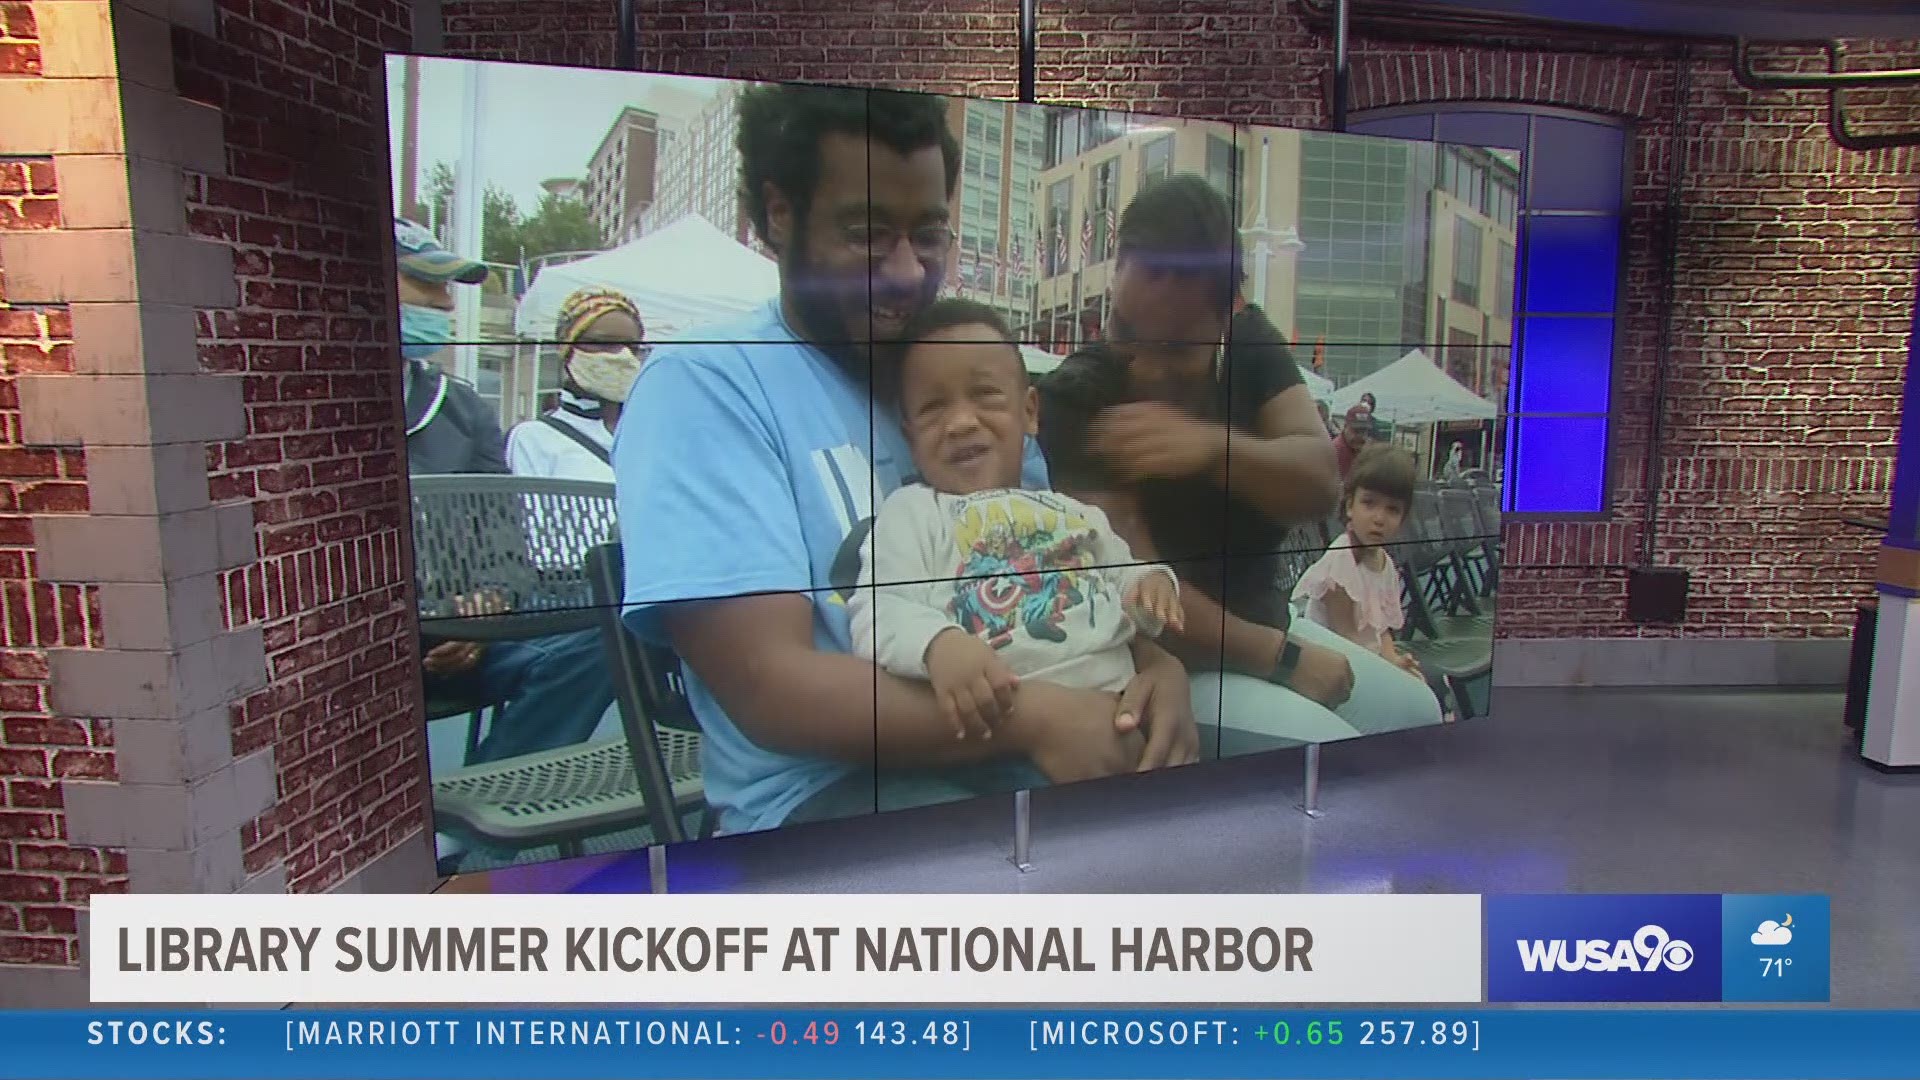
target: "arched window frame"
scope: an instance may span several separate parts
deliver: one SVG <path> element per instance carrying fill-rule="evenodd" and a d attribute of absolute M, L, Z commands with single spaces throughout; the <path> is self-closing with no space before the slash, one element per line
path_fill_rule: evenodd
<path fill-rule="evenodd" d="M 1454 101 L 1407 104 L 1360 111 L 1349 117 L 1349 132 L 1465 144 L 1520 152 L 1522 177 L 1518 217 L 1508 398 L 1502 412 L 1505 457 L 1504 512 L 1518 520 L 1595 520 L 1609 517 L 1614 497 L 1613 469 L 1620 415 L 1619 376 L 1623 346 L 1627 272 L 1627 232 L 1631 203 L 1634 130 L 1631 122 L 1615 116 L 1549 106 L 1496 102 Z M 1614 217 L 1613 242 L 1614 275 L 1610 311 L 1545 311 L 1535 306 L 1540 284 L 1553 282 L 1556 270 L 1578 269 L 1579 261 L 1536 264 L 1535 221 L 1551 219 Z M 1606 130 L 1618 136 L 1619 197 L 1615 204 L 1561 208 L 1567 200 L 1536 190 L 1536 153 L 1543 121 L 1573 122 Z M 1610 336 L 1604 367 L 1603 409 L 1556 412 L 1523 406 L 1556 395 L 1548 388 L 1553 381 L 1542 354 L 1535 354 L 1535 379 L 1527 381 L 1529 343 L 1544 328 L 1574 321 L 1605 320 Z M 1569 487 L 1569 477 L 1580 480 L 1580 487 Z"/>

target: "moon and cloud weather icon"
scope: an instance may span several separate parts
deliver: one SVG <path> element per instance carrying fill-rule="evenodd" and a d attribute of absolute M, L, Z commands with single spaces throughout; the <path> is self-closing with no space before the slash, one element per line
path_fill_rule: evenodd
<path fill-rule="evenodd" d="M 1777 922 L 1770 919 L 1761 922 L 1750 938 L 1751 943 L 1758 946 L 1785 946 L 1793 941 L 1792 922 L 1792 915 L 1788 914 L 1784 920 Z"/>

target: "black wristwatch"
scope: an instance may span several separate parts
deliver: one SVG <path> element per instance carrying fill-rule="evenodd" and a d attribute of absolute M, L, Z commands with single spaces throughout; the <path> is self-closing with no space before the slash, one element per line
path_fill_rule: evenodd
<path fill-rule="evenodd" d="M 1302 654 L 1300 646 L 1289 637 L 1284 642 L 1277 661 L 1267 680 L 1284 687 L 1289 685 L 1300 661 Z"/>

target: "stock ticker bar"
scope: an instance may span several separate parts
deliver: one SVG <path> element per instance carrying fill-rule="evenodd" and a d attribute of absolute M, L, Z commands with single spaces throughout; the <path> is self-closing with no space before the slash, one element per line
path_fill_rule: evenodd
<path fill-rule="evenodd" d="M 1784 1080 L 1912 1078 L 1919 1063 L 1920 1012 L 1802 1010 L 1568 1011 L 1338 1009 L 1008 1010 L 856 1009 L 611 1010 L 30 1012 L 0 1012 L 0 1076 L 17 1079 L 374 1080 L 518 1080 L 640 1078 L 791 1080 L 921 1077 L 961 1080 L 1038 1080 L 1424 1077 L 1434 1080 L 1522 1076 Z"/>

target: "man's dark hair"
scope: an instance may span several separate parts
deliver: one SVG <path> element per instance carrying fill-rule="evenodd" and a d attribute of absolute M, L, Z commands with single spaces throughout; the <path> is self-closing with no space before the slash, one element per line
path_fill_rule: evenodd
<path fill-rule="evenodd" d="M 1117 258 L 1136 261 L 1153 270 L 1199 280 L 1217 281 L 1222 305 L 1230 305 L 1245 279 L 1242 251 L 1231 201 L 1203 176 L 1185 174 L 1162 179 L 1143 188 L 1125 208 L 1118 223 Z"/>
<path fill-rule="evenodd" d="M 1356 459 L 1347 478 L 1345 496 L 1349 502 L 1356 492 L 1363 489 L 1379 496 L 1397 500 L 1410 512 L 1417 482 L 1417 472 L 1413 456 L 1405 450 L 1388 443 L 1376 443 L 1363 450 Z"/>
<path fill-rule="evenodd" d="M 809 207 L 821 173 L 819 142 L 829 132 L 873 140 L 903 154 L 938 145 L 943 154 L 947 194 L 953 193 L 960 164 L 960 146 L 947 125 L 947 99 L 931 95 L 787 84 L 757 86 L 742 93 L 738 105 L 737 149 L 741 159 L 740 201 L 761 241 L 768 242 L 768 217 L 764 186 L 769 182 L 786 195 L 803 218 Z"/>
<path fill-rule="evenodd" d="M 1130 401 L 1124 356 L 1105 344 L 1095 344 L 1077 351 L 1038 381 L 1040 408 L 1038 440 L 1054 487 L 1061 490 L 1113 491 L 1122 486 L 1114 472 L 1093 448 L 1093 426 L 1103 411 Z"/>

